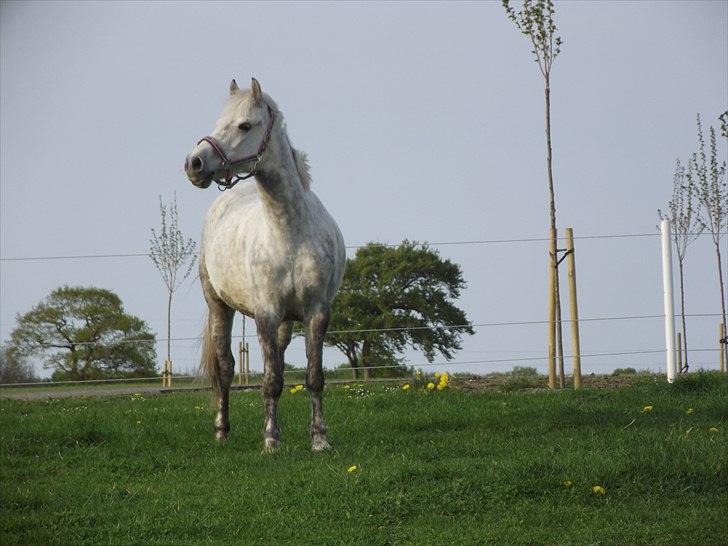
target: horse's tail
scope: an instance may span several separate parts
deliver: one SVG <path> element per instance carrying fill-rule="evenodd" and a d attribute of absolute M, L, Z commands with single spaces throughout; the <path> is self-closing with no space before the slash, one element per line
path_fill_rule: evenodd
<path fill-rule="evenodd" d="M 211 327 L 209 317 L 208 317 L 206 326 L 202 334 L 202 344 L 200 368 L 202 374 L 209 379 L 213 394 L 213 400 L 219 399 L 221 393 L 220 378 L 220 368 L 218 359 L 212 343 L 211 334 Z"/>

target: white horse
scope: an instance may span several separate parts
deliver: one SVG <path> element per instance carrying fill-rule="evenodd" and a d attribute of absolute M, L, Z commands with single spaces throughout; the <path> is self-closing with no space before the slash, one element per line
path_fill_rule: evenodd
<path fill-rule="evenodd" d="M 225 440 L 229 433 L 229 392 L 234 373 L 234 360 L 231 349 L 231 328 L 236 310 L 254 319 L 264 360 L 263 398 L 265 411 L 264 450 L 273 452 L 280 444 L 280 434 L 277 422 L 277 403 L 283 388 L 284 351 L 291 341 L 293 320 L 304 322 L 307 363 L 306 383 L 312 406 L 312 450 L 329 449 L 322 411 L 323 372 L 322 367 L 322 347 L 330 316 L 331 303 L 341 283 L 345 265 L 345 249 L 342 235 L 336 223 L 310 188 L 310 179 L 306 156 L 291 146 L 280 110 L 272 99 L 261 91 L 259 83 L 254 78 L 250 90 L 240 91 L 234 79 L 230 85 L 230 98 L 211 136 L 203 138 L 186 158 L 184 171 L 196 187 L 208 188 L 213 180 L 225 191 L 211 205 L 204 223 L 199 264 L 203 292 L 209 309 L 208 322 L 203 336 L 202 367 L 210 378 L 219 408 L 214 424 L 216 440 Z M 232 187 L 239 181 L 253 176 L 255 180 Z"/>

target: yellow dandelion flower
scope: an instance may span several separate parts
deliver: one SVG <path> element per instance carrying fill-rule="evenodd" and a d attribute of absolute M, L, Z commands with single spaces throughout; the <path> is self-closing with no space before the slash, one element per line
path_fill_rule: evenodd
<path fill-rule="evenodd" d="M 351 386 L 347 384 L 348 385 L 344 385 L 343 387 L 345 390 L 349 390 L 351 387 Z"/>
<path fill-rule="evenodd" d="M 296 394 L 298 391 L 295 387 L 294 388 L 290 388 L 290 391 L 288 391 L 292 394 Z"/>
<path fill-rule="evenodd" d="M 651 405 L 647 405 L 643 408 L 642 412 L 645 413 L 651 412 L 653 410 L 653 406 Z"/>
<path fill-rule="evenodd" d="M 348 473 L 351 474 L 358 471 L 358 466 L 356 465 L 351 465 L 347 470 Z"/>
<path fill-rule="evenodd" d="M 563 483 L 564 487 L 569 488 L 572 486 L 572 481 L 567 479 L 566 481 L 565 479 Z"/>
<path fill-rule="evenodd" d="M 691 415 L 693 414 L 695 410 L 692 408 L 688 408 L 686 412 L 687 415 Z"/>
<path fill-rule="evenodd" d="M 427 384 L 426 388 L 430 391 L 435 389 L 435 384 L 431 382 Z"/>
<path fill-rule="evenodd" d="M 437 379 L 439 379 L 441 375 L 441 373 L 439 372 L 435 372 L 434 374 L 434 378 Z"/>
<path fill-rule="evenodd" d="M 441 382 L 437 385 L 436 389 L 440 391 L 444 390 L 448 386 L 446 382 Z"/>
<path fill-rule="evenodd" d="M 607 492 L 606 491 L 604 487 L 600 485 L 594 485 L 592 488 L 592 493 L 594 494 L 603 495 Z"/>
<path fill-rule="evenodd" d="M 304 389 L 304 386 L 301 384 L 295 386 L 296 391 L 299 391 Z"/>
<path fill-rule="evenodd" d="M 711 427 L 707 430 L 712 433 L 716 433 L 719 432 L 719 429 L 715 427 Z"/>
<path fill-rule="evenodd" d="M 410 389 L 410 384 L 404 384 L 401 389 L 405 391 Z"/>
<path fill-rule="evenodd" d="M 447 382 L 449 379 L 449 375 L 447 372 L 443 372 L 440 376 L 440 381 L 442 381 Z"/>

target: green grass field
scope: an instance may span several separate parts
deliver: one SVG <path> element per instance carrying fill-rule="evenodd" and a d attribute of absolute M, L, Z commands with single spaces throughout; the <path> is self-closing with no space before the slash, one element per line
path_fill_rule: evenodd
<path fill-rule="evenodd" d="M 725 544 L 728 539 L 728 376 L 695 373 L 671 386 L 650 377 L 628 388 L 556 392 L 480 391 L 460 389 L 456 379 L 448 390 L 428 392 L 416 385 L 404 392 L 397 384 L 327 389 L 325 411 L 334 451 L 320 455 L 309 452 L 308 423 L 309 407 L 306 392 L 284 392 L 280 408 L 283 448 L 273 456 L 261 455 L 262 409 L 258 392 L 236 392 L 232 398 L 232 433 L 228 444 L 214 445 L 208 394 L 195 393 L 33 401 L 0 400 L 0 544 L 179 544 L 216 543 L 259 544 L 526 544 Z"/>

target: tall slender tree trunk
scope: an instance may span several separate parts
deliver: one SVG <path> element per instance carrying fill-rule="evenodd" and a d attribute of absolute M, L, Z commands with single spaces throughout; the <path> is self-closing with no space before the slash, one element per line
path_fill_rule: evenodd
<path fill-rule="evenodd" d="M 547 155 L 547 169 L 549 189 L 550 209 L 550 226 L 555 232 L 556 228 L 556 216 L 555 197 L 552 166 L 552 145 L 550 111 L 550 75 L 548 71 L 545 74 L 545 95 L 546 125 Z M 554 269 L 555 295 L 556 315 L 557 354 L 559 363 L 559 373 L 560 375 L 559 384 L 562 389 L 564 385 L 563 341 L 562 337 L 561 320 L 560 287 L 558 271 L 558 253 L 552 256 L 552 266 Z"/>
<path fill-rule="evenodd" d="M 171 313 L 172 295 L 172 291 L 169 291 L 168 296 L 167 319 L 167 360 L 171 362 Z"/>
<path fill-rule="evenodd" d="M 678 372 L 687 372 L 689 368 L 688 351 L 688 343 L 686 326 L 685 307 L 684 273 L 684 267 L 682 259 L 679 259 L 680 294 L 681 294 L 681 314 L 684 348 L 684 367 Z"/>
<path fill-rule="evenodd" d="M 716 248 L 716 252 L 718 264 L 719 282 L 720 289 L 721 305 L 723 330 L 728 338 L 728 329 L 726 323 L 726 315 L 725 296 L 723 275 L 722 268 L 721 252 L 720 251 L 719 238 L 714 237 L 714 243 Z M 725 354 L 724 359 L 728 366 L 728 343 L 724 342 L 722 346 L 722 350 Z"/>
<path fill-rule="evenodd" d="M 562 325 L 561 314 L 561 306 L 559 290 L 558 271 L 558 265 L 555 272 L 556 274 L 555 280 L 556 284 L 555 291 L 556 318 L 557 352 L 558 361 L 559 383 L 559 388 L 563 389 L 565 386 L 565 378 L 563 350 Z"/>
<path fill-rule="evenodd" d="M 347 346 L 347 348 L 344 352 L 349 362 L 351 369 L 352 373 L 352 377 L 355 381 L 358 377 L 357 369 L 358 365 L 358 357 L 356 347 Z"/>
<path fill-rule="evenodd" d="M 368 342 L 364 341 L 362 345 L 361 359 L 361 363 L 363 370 L 364 379 L 368 380 L 370 377 L 370 372 L 369 368 L 370 364 L 369 360 L 370 358 L 370 348 Z"/>

